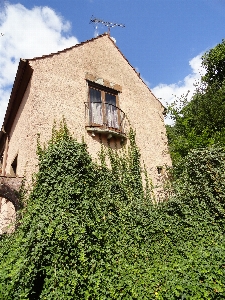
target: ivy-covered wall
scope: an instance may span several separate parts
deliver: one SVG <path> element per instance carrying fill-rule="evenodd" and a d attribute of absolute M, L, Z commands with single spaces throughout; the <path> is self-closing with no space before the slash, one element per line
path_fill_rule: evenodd
<path fill-rule="evenodd" d="M 119 154 L 110 149 L 106 153 L 103 148 L 100 154 L 100 164 L 93 163 L 84 143 L 79 143 L 71 137 L 66 127 L 62 126 L 61 131 L 53 131 L 53 137 L 45 149 L 38 148 L 39 168 L 29 200 L 24 192 L 23 200 L 28 204 L 20 213 L 19 228 L 12 235 L 3 237 L 0 243 L 0 299 L 149 299 L 225 299 L 224 281 L 225 277 L 224 252 L 225 248 L 225 221 L 224 217 L 225 207 L 225 154 L 224 149 L 215 148 L 191 152 L 182 163 L 183 168 L 177 170 L 178 178 L 167 187 L 167 201 L 156 204 L 151 191 L 151 184 L 145 171 L 140 167 L 140 154 L 135 142 L 134 132 L 130 132 L 131 147 L 124 153 Z M 110 160 L 111 168 L 106 167 L 106 159 Z M 146 179 L 143 184 L 142 178 L 144 174 Z"/>

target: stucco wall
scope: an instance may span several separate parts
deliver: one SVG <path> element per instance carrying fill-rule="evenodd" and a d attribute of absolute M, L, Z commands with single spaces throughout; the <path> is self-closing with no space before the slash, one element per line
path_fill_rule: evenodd
<path fill-rule="evenodd" d="M 0 197 L 0 235 L 4 233 L 12 233 L 15 229 L 16 213 L 14 205 L 8 200 Z"/>
<path fill-rule="evenodd" d="M 136 131 L 137 143 L 141 151 L 142 157 L 155 184 L 158 178 L 156 166 L 166 164 L 170 165 L 171 161 L 167 149 L 167 142 L 163 117 L 163 108 L 161 104 L 152 94 L 135 71 L 125 59 L 109 37 L 106 35 L 55 55 L 39 59 L 30 60 L 30 64 L 34 71 L 20 107 L 10 134 L 9 148 L 7 162 L 6 173 L 10 173 L 10 165 L 18 153 L 18 162 L 17 175 L 21 176 L 25 175 L 29 177 L 37 168 L 36 149 L 37 133 L 41 133 L 41 142 L 43 143 L 49 139 L 54 121 L 58 123 L 65 117 L 69 128 L 79 142 L 84 137 L 91 155 L 95 158 L 100 148 L 99 136 L 92 137 L 85 129 L 85 107 L 83 103 L 87 101 L 88 93 L 88 85 L 84 76 L 88 73 L 118 85 L 122 86 L 122 91 L 119 95 L 120 108 L 126 113 L 131 125 Z M 113 138 L 110 143 L 116 144 Z"/>

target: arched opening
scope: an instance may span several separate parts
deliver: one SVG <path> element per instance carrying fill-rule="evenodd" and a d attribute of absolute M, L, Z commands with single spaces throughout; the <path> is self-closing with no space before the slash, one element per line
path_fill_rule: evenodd
<path fill-rule="evenodd" d="M 12 202 L 11 202 L 5 198 L 1 198 L 0 205 L 0 234 L 9 233 L 11 233 L 15 231 L 16 216 L 16 212 L 15 207 Z"/>
<path fill-rule="evenodd" d="M 12 233 L 15 229 L 16 219 L 16 213 L 19 208 L 20 208 L 18 195 L 17 191 L 16 191 L 5 184 L 0 184 L 0 234 L 8 233 Z"/>

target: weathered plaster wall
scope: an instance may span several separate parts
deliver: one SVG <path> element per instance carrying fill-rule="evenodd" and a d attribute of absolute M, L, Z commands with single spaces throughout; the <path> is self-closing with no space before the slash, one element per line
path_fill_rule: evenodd
<path fill-rule="evenodd" d="M 16 213 L 14 205 L 9 200 L 0 197 L 0 235 L 4 233 L 12 233 L 15 229 Z"/>
<path fill-rule="evenodd" d="M 5 233 L 10 233 L 14 231 L 15 227 L 16 216 L 16 212 L 20 207 L 18 196 L 18 193 L 22 184 L 22 178 L 14 178 L 10 177 L 0 176 L 0 234 Z"/>
<path fill-rule="evenodd" d="M 100 149 L 99 136 L 92 137 L 85 129 L 85 107 L 83 103 L 87 101 L 88 91 L 88 86 L 84 76 L 88 73 L 118 85 L 122 86 L 122 91 L 119 95 L 120 108 L 126 113 L 131 125 L 136 131 L 137 143 L 141 150 L 142 157 L 154 182 L 157 183 L 158 176 L 156 166 L 166 164 L 170 165 L 171 161 L 167 149 L 167 142 L 163 117 L 163 108 L 161 104 L 153 95 L 138 75 L 124 58 L 108 36 L 104 36 L 90 42 L 49 57 L 29 61 L 34 70 L 33 74 L 16 117 L 13 127 L 10 133 L 10 138 L 6 172 L 10 173 L 10 164 L 18 153 L 18 165 L 17 174 L 22 177 L 25 173 L 28 177 L 37 169 L 36 149 L 37 133 L 41 133 L 41 142 L 43 143 L 49 139 L 54 121 L 60 122 L 64 115 L 71 133 L 81 142 L 82 135 L 88 146 L 89 151 L 94 158 Z M 112 138 L 111 143 L 116 143 Z"/>

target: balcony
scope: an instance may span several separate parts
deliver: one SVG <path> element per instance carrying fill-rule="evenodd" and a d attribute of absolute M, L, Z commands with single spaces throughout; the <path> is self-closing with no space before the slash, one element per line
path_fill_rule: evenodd
<path fill-rule="evenodd" d="M 112 137 L 118 137 L 122 139 L 126 138 L 125 128 L 126 124 L 126 118 L 125 114 L 121 109 L 114 105 L 104 102 L 85 102 L 85 111 L 86 127 L 87 131 L 92 133 L 93 137 L 97 133 L 103 134 L 107 136 L 107 139 L 110 139 Z"/>

